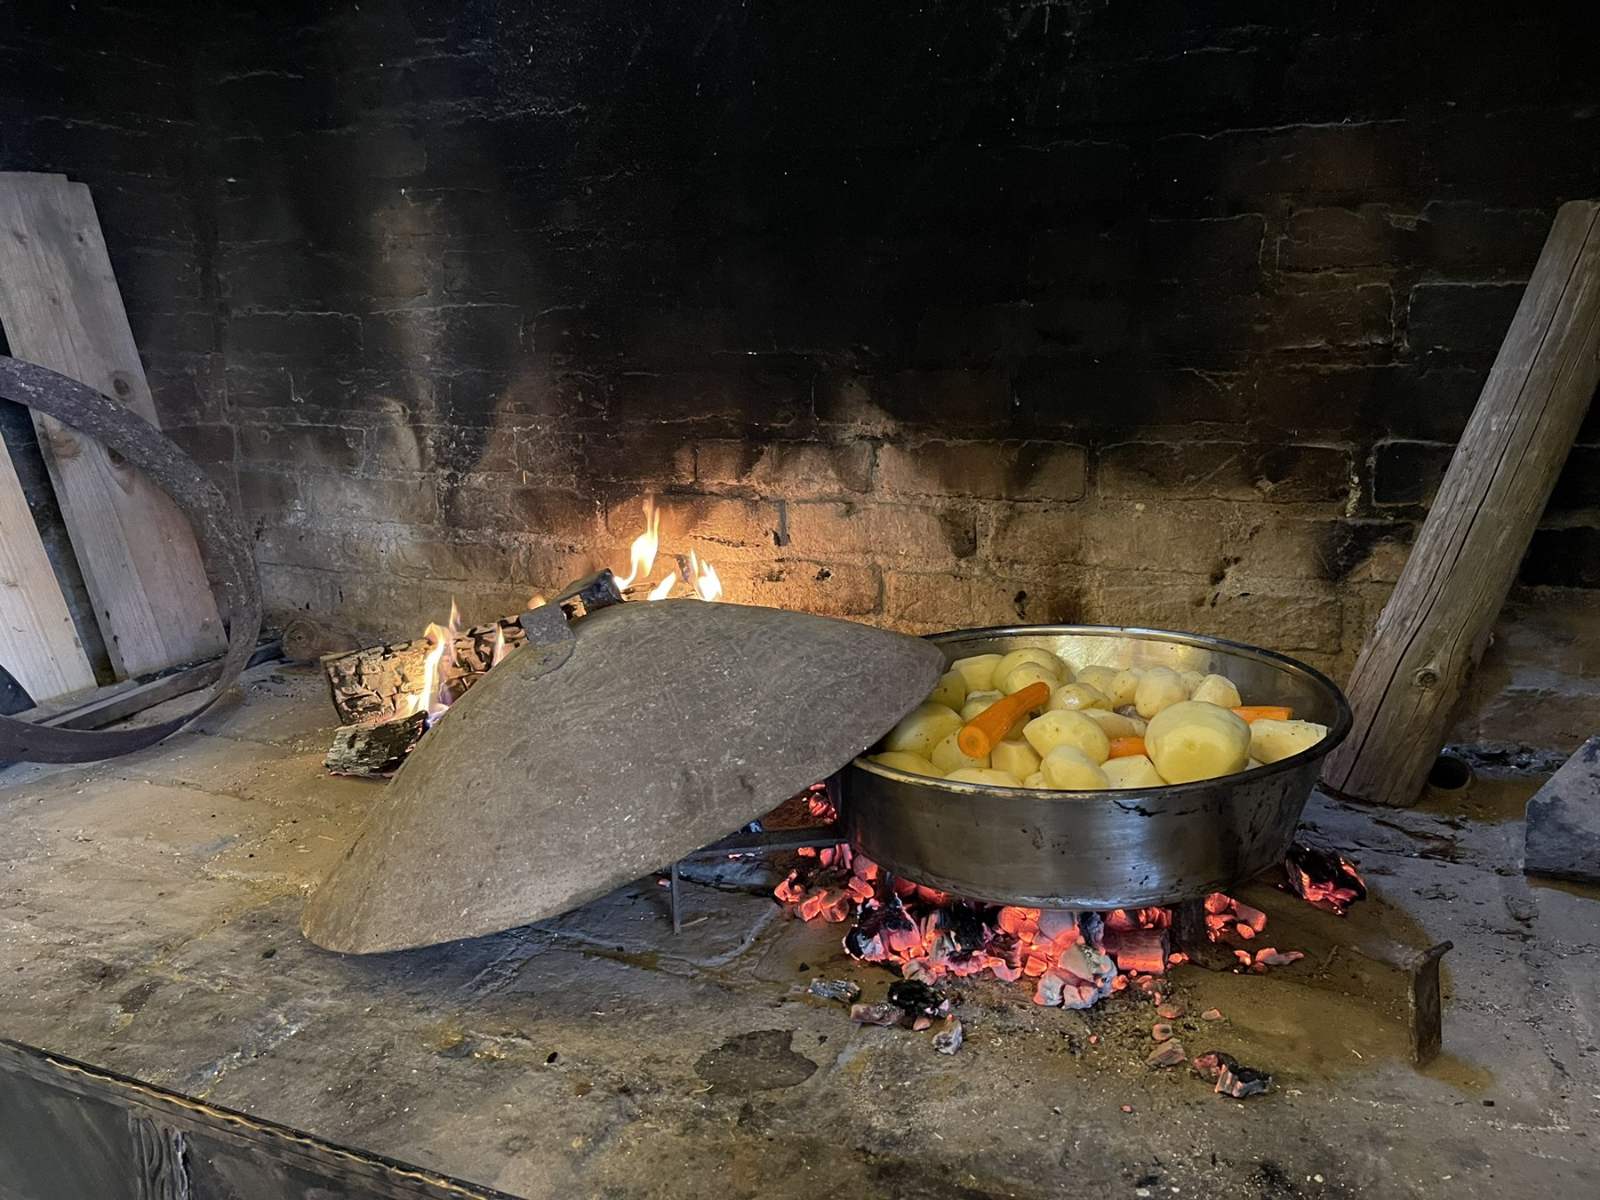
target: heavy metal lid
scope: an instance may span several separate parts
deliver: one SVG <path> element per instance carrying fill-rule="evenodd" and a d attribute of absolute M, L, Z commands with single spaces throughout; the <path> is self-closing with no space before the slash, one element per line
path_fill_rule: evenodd
<path fill-rule="evenodd" d="M 559 914 L 747 825 L 869 747 L 929 693 L 945 665 L 941 652 L 927 641 L 854 623 L 766 608 L 684 600 L 613 605 L 568 624 L 558 619 L 536 632 L 448 710 L 398 773 L 354 845 L 310 899 L 301 922 L 305 936 L 327 949 L 362 954 L 410 948 L 495 932 Z"/>

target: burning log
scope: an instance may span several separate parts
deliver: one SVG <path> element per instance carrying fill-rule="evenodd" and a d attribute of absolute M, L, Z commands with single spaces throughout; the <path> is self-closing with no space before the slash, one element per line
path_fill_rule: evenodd
<path fill-rule="evenodd" d="M 434 641 L 425 637 L 323 657 L 322 664 L 330 689 L 330 697 L 342 724 L 348 725 L 406 715 L 415 707 L 424 683 L 426 662 Z M 526 640 L 525 632 L 515 616 L 455 633 L 452 651 L 440 665 L 442 684 L 457 695 L 473 684 L 503 654 Z"/>
<path fill-rule="evenodd" d="M 1220 1051 L 1211 1051 L 1196 1057 L 1190 1065 L 1197 1077 L 1214 1084 L 1214 1092 L 1237 1099 L 1266 1093 L 1270 1088 L 1272 1080 L 1268 1073 L 1239 1064 L 1232 1056 Z"/>
<path fill-rule="evenodd" d="M 324 766 L 330 773 L 357 776 L 377 776 L 389 774 L 398 768 L 427 730 L 427 714 L 420 711 L 397 719 L 344 726 L 336 731 L 334 741 L 325 758 Z"/>
<path fill-rule="evenodd" d="M 1352 862 L 1335 851 L 1303 841 L 1295 841 L 1286 855 L 1285 868 L 1289 889 L 1314 906 L 1342 916 L 1353 902 L 1364 899 L 1367 893 L 1365 885 Z"/>

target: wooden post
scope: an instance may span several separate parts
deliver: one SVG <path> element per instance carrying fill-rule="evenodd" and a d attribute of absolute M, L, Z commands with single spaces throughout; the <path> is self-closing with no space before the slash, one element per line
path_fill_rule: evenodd
<path fill-rule="evenodd" d="M 1347 691 L 1356 717 L 1351 735 L 1326 761 L 1322 782 L 1341 796 L 1399 806 L 1416 802 L 1470 671 L 1477 662 L 1600 379 L 1600 203 L 1575 201 L 1562 205 L 1481 396 L 1399 580 L 1358 660 Z"/>

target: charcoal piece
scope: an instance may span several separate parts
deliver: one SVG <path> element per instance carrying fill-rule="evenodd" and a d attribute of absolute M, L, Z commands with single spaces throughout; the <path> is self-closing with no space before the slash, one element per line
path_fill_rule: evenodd
<path fill-rule="evenodd" d="M 855 1003 L 861 995 L 861 988 L 851 980 L 830 980 L 819 978 L 813 978 L 807 989 L 810 994 L 823 999 L 849 1004 Z"/>
<path fill-rule="evenodd" d="M 1181 1044 L 1176 1041 L 1167 1041 L 1158 1046 L 1145 1060 L 1147 1067 L 1154 1069 L 1164 1069 L 1179 1065 L 1186 1061 L 1186 1054 Z"/>
<path fill-rule="evenodd" d="M 1315 906 L 1342 916 L 1350 903 L 1366 898 L 1367 890 L 1353 863 L 1336 851 L 1297 839 L 1291 846 L 1285 857 L 1285 869 L 1289 890 Z"/>
<path fill-rule="evenodd" d="M 906 1017 L 905 1010 L 887 1001 L 881 1001 L 875 1003 L 851 1005 L 850 1014 L 851 1020 L 859 1024 L 867 1024 L 883 1026 L 893 1026 L 901 1024 Z"/>
<path fill-rule="evenodd" d="M 889 1003 L 896 1006 L 912 1017 L 921 1016 L 931 1018 L 943 1016 L 950 1011 L 950 1000 L 925 982 L 912 979 L 903 979 L 890 985 L 887 997 Z"/>
<path fill-rule="evenodd" d="M 964 903 L 950 905 L 945 911 L 946 928 L 958 949 L 969 952 L 982 948 L 987 938 L 986 918 L 987 912 L 985 907 Z"/>
<path fill-rule="evenodd" d="M 915 931 L 916 926 L 898 903 L 881 905 L 863 913 L 855 926 L 843 938 L 844 949 L 853 957 L 867 959 L 884 957 L 884 940 L 886 934 L 893 932 L 908 933 Z"/>
<path fill-rule="evenodd" d="M 1079 914 L 1078 921 L 1080 935 L 1084 943 L 1097 949 L 1101 949 L 1104 943 L 1105 921 L 1104 914 L 1096 912 L 1086 912 Z"/>
<path fill-rule="evenodd" d="M 1265 1072 L 1235 1064 L 1223 1068 L 1219 1073 L 1215 1086 L 1215 1092 L 1237 1099 L 1241 1099 L 1266 1093 L 1271 1087 L 1271 1076 Z"/>
<path fill-rule="evenodd" d="M 952 1016 L 947 1019 L 944 1029 L 935 1034 L 932 1040 L 935 1051 L 942 1054 L 953 1055 L 959 1051 L 964 1041 L 964 1028 L 959 1018 Z"/>
<path fill-rule="evenodd" d="M 1238 1066 L 1237 1061 L 1224 1052 L 1214 1050 L 1195 1057 L 1191 1064 L 1191 1068 L 1198 1077 L 1208 1082 L 1214 1083 L 1225 1068 L 1234 1068 Z"/>
<path fill-rule="evenodd" d="M 1524 872 L 1600 884 L 1600 735 L 1589 738 L 1528 802 L 1526 812 Z"/>

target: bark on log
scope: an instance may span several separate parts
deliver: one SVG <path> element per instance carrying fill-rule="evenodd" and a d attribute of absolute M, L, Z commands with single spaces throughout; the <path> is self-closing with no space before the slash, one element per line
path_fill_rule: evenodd
<path fill-rule="evenodd" d="M 1573 201 L 1562 206 L 1492 370 L 1399 581 L 1358 659 L 1347 691 L 1356 719 L 1350 736 L 1326 761 L 1322 782 L 1341 796 L 1399 806 L 1415 803 L 1442 743 L 1466 678 L 1480 656 L 1600 378 L 1600 203 Z"/>
<path fill-rule="evenodd" d="M 405 717 L 359 725 L 346 725 L 336 731 L 333 743 L 325 758 L 325 768 L 333 774 L 364 776 L 385 775 L 397 769 L 426 731 L 426 714 L 419 712 Z"/>
<path fill-rule="evenodd" d="M 424 637 L 409 641 L 369 647 L 351 652 L 326 656 L 321 660 L 330 689 L 330 697 L 343 725 L 391 719 L 407 711 L 421 687 L 428 642 Z M 457 633 L 454 665 L 443 663 L 444 680 L 456 695 L 470 687 L 491 665 L 496 629 L 503 635 L 507 650 L 523 643 L 526 635 L 515 616 Z"/>

